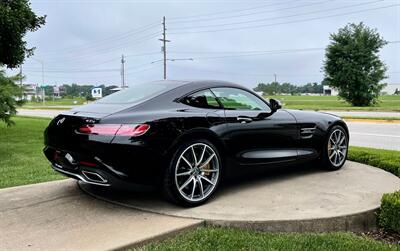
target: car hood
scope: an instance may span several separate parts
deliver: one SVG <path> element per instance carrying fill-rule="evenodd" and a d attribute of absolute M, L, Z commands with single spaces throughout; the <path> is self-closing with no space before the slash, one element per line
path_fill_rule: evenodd
<path fill-rule="evenodd" d="M 285 111 L 287 111 L 295 117 L 298 122 L 311 121 L 317 121 L 322 119 L 325 120 L 338 120 L 342 119 L 338 116 L 333 114 L 321 112 L 312 111 L 294 110 L 288 109 Z"/>

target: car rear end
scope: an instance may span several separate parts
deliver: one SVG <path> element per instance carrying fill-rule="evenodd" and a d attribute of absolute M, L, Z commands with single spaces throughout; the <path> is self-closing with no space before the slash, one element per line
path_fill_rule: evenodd
<path fill-rule="evenodd" d="M 155 151 L 149 144 L 147 140 L 150 133 L 150 124 L 138 124 L 102 123 L 101 119 L 94 117 L 86 117 L 63 114 L 56 117 L 49 125 L 45 132 L 45 146 L 44 151 L 45 155 L 52 165 L 53 169 L 69 177 L 77 179 L 85 182 L 91 184 L 106 186 L 121 184 L 128 182 L 147 184 L 153 183 L 151 179 L 152 175 L 158 168 L 154 167 L 159 165 L 157 156 L 159 153 Z"/>
<path fill-rule="evenodd" d="M 163 161 L 158 142 L 157 130 L 152 127 L 152 120 L 139 115 L 141 111 L 137 106 L 143 107 L 143 103 L 175 87 L 174 83 L 167 83 L 163 82 L 143 85 L 108 96 L 98 102 L 79 107 L 69 112 L 59 115 L 53 119 L 45 131 L 45 143 L 44 154 L 51 163 L 53 169 L 69 177 L 83 181 L 90 184 L 105 186 L 115 185 L 121 183 L 153 184 L 158 182 L 157 178 Z"/>

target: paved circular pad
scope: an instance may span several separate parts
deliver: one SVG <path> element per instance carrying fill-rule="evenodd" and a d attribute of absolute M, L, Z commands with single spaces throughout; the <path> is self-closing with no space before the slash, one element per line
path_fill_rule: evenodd
<path fill-rule="evenodd" d="M 341 170 L 333 172 L 323 171 L 313 168 L 292 168 L 281 171 L 276 171 L 253 178 L 247 178 L 220 187 L 213 199 L 201 206 L 193 208 L 184 208 L 168 203 L 155 192 L 120 191 L 107 189 L 84 184 L 80 184 L 82 189 L 95 197 L 126 206 L 146 211 L 180 217 L 186 217 L 207 220 L 205 222 L 222 225 L 237 225 L 259 229 L 282 231 L 311 231 L 346 230 L 356 228 L 372 228 L 376 222 L 374 213 L 380 205 L 380 200 L 383 193 L 392 192 L 400 188 L 400 179 L 389 173 L 377 168 L 353 162 L 347 161 L 345 166 Z"/>

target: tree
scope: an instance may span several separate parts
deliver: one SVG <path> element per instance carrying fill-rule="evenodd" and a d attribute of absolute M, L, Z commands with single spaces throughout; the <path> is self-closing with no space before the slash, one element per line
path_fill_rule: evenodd
<path fill-rule="evenodd" d="M 34 48 L 27 48 L 27 43 L 23 39 L 27 32 L 36 30 L 45 23 L 45 17 L 39 17 L 31 10 L 29 2 L 26 0 L 0 0 L 0 68 L 4 66 L 4 65 L 9 68 L 14 68 L 23 63 L 25 57 L 32 55 Z M 17 98 L 22 96 L 22 88 L 14 83 L 23 77 L 19 75 L 11 77 L 7 77 L 4 71 L 0 70 L 0 120 L 5 122 L 8 126 L 13 123 L 10 119 L 11 116 L 16 114 L 16 106 L 22 104 L 21 99 L 17 100 Z"/>
<path fill-rule="evenodd" d="M 338 33 L 330 35 L 331 42 L 326 49 L 326 58 L 324 63 L 325 81 L 329 86 L 338 88 L 339 96 L 354 106 L 368 106 L 377 102 L 377 98 L 385 85 L 379 82 L 385 78 L 386 66 L 380 59 L 378 55 L 379 50 L 387 43 L 379 34 L 376 29 L 372 29 L 366 26 L 362 23 L 357 24 L 349 24 L 343 28 L 339 29 Z"/>
<path fill-rule="evenodd" d="M 26 43 L 23 39 L 28 31 L 35 31 L 43 25 L 45 24 L 45 16 L 37 16 L 31 9 L 28 0 L 2 0 L 0 3 L 0 65 L 5 65 L 10 68 L 14 68 L 23 63 L 25 57 L 32 55 L 34 48 L 28 48 Z"/>
<path fill-rule="evenodd" d="M 8 125 L 12 125 L 14 123 L 10 119 L 11 116 L 16 114 L 16 106 L 22 103 L 22 101 L 17 99 L 17 98 L 22 96 L 22 89 L 15 82 L 19 81 L 22 76 L 18 75 L 11 77 L 6 76 L 4 71 L 0 71 L 0 120 L 4 122 Z"/>

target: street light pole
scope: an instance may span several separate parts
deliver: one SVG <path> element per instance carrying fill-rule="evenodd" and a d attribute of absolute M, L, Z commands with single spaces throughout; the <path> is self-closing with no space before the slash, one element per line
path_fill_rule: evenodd
<path fill-rule="evenodd" d="M 33 59 L 41 64 L 42 74 L 42 83 L 41 87 L 42 91 L 42 102 L 44 106 L 45 103 L 45 97 L 44 82 L 45 84 L 44 75 L 44 62 L 41 60 L 35 59 L 37 58 L 31 58 Z"/>

